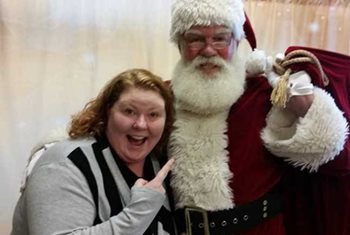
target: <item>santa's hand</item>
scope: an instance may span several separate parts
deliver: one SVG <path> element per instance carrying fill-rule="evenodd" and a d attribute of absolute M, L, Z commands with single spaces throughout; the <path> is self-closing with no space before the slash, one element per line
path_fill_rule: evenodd
<path fill-rule="evenodd" d="M 297 117 L 304 117 L 308 111 L 312 104 L 314 99 L 314 95 L 312 94 L 308 95 L 300 95 L 292 96 L 288 101 L 286 106 L 286 110 L 290 111 L 292 113 Z"/>
<path fill-rule="evenodd" d="M 269 73 L 268 80 L 273 89 L 271 96 L 271 101 L 274 106 L 281 108 L 285 108 L 288 106 L 294 106 L 290 110 L 298 116 L 304 116 L 309 107 L 311 106 L 313 98 L 313 92 L 314 87 L 311 82 L 311 78 L 305 71 L 301 71 L 291 74 L 290 75 L 291 70 L 289 69 L 279 76 L 272 71 Z M 300 104 L 300 108 L 301 112 L 295 112 L 299 105 L 292 105 L 289 103 L 296 103 L 289 101 L 294 97 L 302 97 L 305 96 L 312 96 L 305 99 L 307 104 L 306 106 L 302 104 L 306 102 L 295 102 Z M 299 98 L 302 100 L 304 98 Z"/>
<path fill-rule="evenodd" d="M 175 161 L 172 157 L 159 171 L 153 180 L 149 181 L 147 181 L 141 178 L 136 181 L 134 185 L 134 186 L 141 187 L 145 187 L 150 188 L 154 190 L 158 191 L 162 193 L 165 193 L 165 190 L 162 184 L 163 184 L 163 182 L 166 177 L 171 169 Z"/>
<path fill-rule="evenodd" d="M 288 99 L 293 96 L 308 95 L 313 94 L 313 85 L 312 85 L 310 76 L 304 71 L 299 71 L 288 76 L 287 79 L 288 79 L 287 88 Z M 278 75 L 274 70 L 273 65 L 274 63 L 281 64 L 285 58 L 284 54 L 280 53 L 277 53 L 274 58 L 270 56 L 267 57 L 266 69 L 265 73 L 266 73 L 269 84 L 274 88 L 276 87 L 280 80 L 283 75 Z"/>
<path fill-rule="evenodd" d="M 292 112 L 298 117 L 303 117 L 311 106 L 314 98 L 313 93 L 314 86 L 311 82 L 310 76 L 304 71 L 300 71 L 290 75 L 286 74 L 276 78 L 276 83 L 273 91 L 271 97 L 272 104 L 280 108 L 284 108 Z"/>
<path fill-rule="evenodd" d="M 288 81 L 288 92 L 289 98 L 293 96 L 295 96 L 308 95 L 313 94 L 314 85 L 311 83 L 311 79 L 309 75 L 304 71 L 300 71 L 290 75 Z"/>

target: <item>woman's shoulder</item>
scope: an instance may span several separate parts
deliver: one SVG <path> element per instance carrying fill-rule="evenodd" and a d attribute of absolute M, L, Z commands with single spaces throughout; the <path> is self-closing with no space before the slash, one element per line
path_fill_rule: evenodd
<path fill-rule="evenodd" d="M 70 139 L 66 139 L 54 142 L 44 144 L 34 152 L 32 152 L 27 165 L 25 169 L 21 184 L 20 191 L 23 192 L 31 175 L 40 173 L 48 171 L 54 174 L 53 172 L 58 172 L 62 171 L 68 172 L 67 169 L 72 169 L 71 167 L 73 163 L 71 161 L 68 157 L 75 149 L 83 147 L 91 144 L 95 141 L 94 137 L 74 140 Z"/>
<path fill-rule="evenodd" d="M 75 150 L 79 148 L 86 148 L 87 146 L 91 146 L 96 140 L 93 138 L 81 138 L 79 139 L 68 139 L 62 140 L 54 144 L 45 150 L 42 154 L 40 161 L 40 162 L 37 163 L 43 164 L 51 162 L 59 162 L 66 161 L 69 155 Z"/>
<path fill-rule="evenodd" d="M 28 175 L 30 174 L 32 170 L 38 169 L 47 166 L 60 165 L 64 164 L 69 165 L 73 163 L 68 158 L 73 151 L 79 148 L 84 148 L 90 145 L 96 141 L 94 138 L 90 138 L 72 139 L 68 138 L 68 139 L 61 140 L 56 142 L 52 142 L 48 144 L 45 144 L 39 149 L 35 152 L 33 152 L 29 160 L 29 162 L 26 170 Z"/>

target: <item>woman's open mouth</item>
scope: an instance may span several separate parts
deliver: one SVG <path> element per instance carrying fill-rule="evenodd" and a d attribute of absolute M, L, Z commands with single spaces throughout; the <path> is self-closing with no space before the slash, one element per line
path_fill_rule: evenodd
<path fill-rule="evenodd" d="M 141 136 L 131 135 L 127 135 L 127 138 L 130 143 L 137 146 L 142 146 L 140 145 L 144 144 L 147 139 L 147 137 Z"/>

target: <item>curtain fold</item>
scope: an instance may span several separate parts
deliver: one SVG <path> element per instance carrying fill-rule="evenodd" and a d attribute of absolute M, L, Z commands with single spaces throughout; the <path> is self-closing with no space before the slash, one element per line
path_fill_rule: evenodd
<path fill-rule="evenodd" d="M 350 2 L 349 0 L 261 0 L 259 1 L 261 2 L 277 3 L 290 4 L 313 5 L 316 6 L 324 5 L 329 6 L 348 6 Z M 247 0 L 248 1 L 258 1 L 260 0 Z"/>
<path fill-rule="evenodd" d="M 334 51 L 345 54 L 350 54 L 350 8 L 349 1 L 301 1 L 295 0 L 287 1 L 270 0 L 258 1 L 248 0 L 246 3 L 246 10 L 252 21 L 258 40 L 258 47 L 264 48 L 267 52 L 274 53 L 283 52 L 288 46 L 292 45 L 309 46 Z"/>

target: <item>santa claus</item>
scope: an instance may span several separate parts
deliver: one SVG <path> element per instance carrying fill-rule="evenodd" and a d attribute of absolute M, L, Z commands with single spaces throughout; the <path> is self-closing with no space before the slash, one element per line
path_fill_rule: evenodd
<path fill-rule="evenodd" d="M 176 98 L 176 114 L 175 129 L 171 135 L 168 154 L 176 159 L 172 174 L 171 183 L 174 193 L 178 227 L 181 233 L 194 234 L 234 234 L 257 235 L 310 234 L 344 235 L 350 233 L 349 221 L 350 201 L 349 166 L 344 174 L 348 180 L 335 174 L 336 169 L 323 172 L 322 168 L 331 169 L 334 161 L 347 159 L 349 152 L 348 130 L 348 122 L 330 94 L 325 90 L 310 83 L 313 78 L 305 71 L 290 73 L 288 95 L 285 107 L 271 105 L 270 97 L 273 88 L 266 78 L 262 76 L 247 77 L 245 63 L 236 53 L 241 40 L 247 37 L 251 45 L 255 47 L 254 35 L 244 12 L 242 0 L 176 0 L 172 6 L 171 39 L 178 47 L 181 57 L 174 70 L 171 85 Z M 332 206 L 338 203 L 335 199 L 340 195 L 344 207 L 339 214 Z M 319 197 L 319 200 L 297 200 L 295 196 L 307 191 L 306 198 Z M 307 186 L 303 185 L 303 192 L 297 179 L 305 176 L 310 177 Z M 335 183 L 342 189 L 341 193 L 328 188 Z M 321 234 L 320 228 L 327 232 Z"/>

